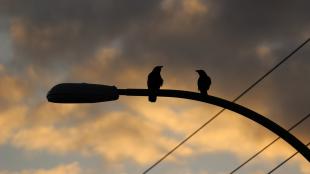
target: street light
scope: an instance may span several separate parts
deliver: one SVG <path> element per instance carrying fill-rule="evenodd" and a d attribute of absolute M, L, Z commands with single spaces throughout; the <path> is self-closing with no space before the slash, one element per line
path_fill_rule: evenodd
<path fill-rule="evenodd" d="M 47 97 L 47 98 L 49 102 L 60 103 L 90 103 L 103 102 L 117 100 L 119 97 L 117 88 L 114 86 L 109 86 L 96 84 L 78 83 L 62 83 L 64 84 L 59 84 L 55 86 L 48 92 Z"/>
<path fill-rule="evenodd" d="M 119 95 L 136 96 L 148 96 L 149 94 L 148 89 L 118 89 L 114 86 L 110 86 L 97 84 L 77 83 L 63 83 L 55 86 L 48 92 L 47 96 L 48 102 L 61 103 L 90 103 L 103 102 L 117 100 L 119 97 Z M 213 96 L 208 95 L 203 95 L 199 93 L 187 91 L 175 90 L 170 90 L 167 89 L 163 90 L 159 90 L 157 95 L 161 97 L 170 97 L 188 99 L 207 103 L 222 107 L 237 113 L 246 117 L 265 127 L 271 131 L 276 134 L 288 143 L 299 152 L 310 162 L 310 151 L 307 146 L 298 139 L 293 135 L 283 128 L 274 122 L 267 118 L 245 107 L 230 101 Z"/>

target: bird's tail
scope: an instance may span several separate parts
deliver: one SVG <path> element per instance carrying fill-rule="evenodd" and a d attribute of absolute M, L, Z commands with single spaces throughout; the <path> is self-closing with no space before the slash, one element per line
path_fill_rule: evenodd
<path fill-rule="evenodd" d="M 149 94 L 148 100 L 151 102 L 156 102 L 157 96 L 157 92 L 152 90 L 151 91 L 150 89 Z"/>

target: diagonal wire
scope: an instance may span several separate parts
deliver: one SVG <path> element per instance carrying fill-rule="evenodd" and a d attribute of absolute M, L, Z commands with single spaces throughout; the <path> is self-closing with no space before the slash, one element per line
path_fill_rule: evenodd
<path fill-rule="evenodd" d="M 299 152 L 298 151 L 296 152 L 285 160 L 278 165 L 269 172 L 266 174 L 271 174 L 272 173 L 287 162 L 288 161 L 298 154 Z M 310 145 L 310 141 L 307 145 L 308 147 Z"/>
<path fill-rule="evenodd" d="M 237 171 L 242 167 L 253 159 L 268 148 L 269 147 L 280 139 L 280 137 L 278 137 L 275 139 L 270 143 L 263 148 L 252 156 L 247 160 L 236 168 L 231 172 L 229 173 L 231 174 L 235 173 Z M 304 117 L 290 128 L 287 130 L 289 131 L 293 130 L 295 128 L 304 121 L 308 118 L 310 117 L 310 113 Z"/>
<path fill-rule="evenodd" d="M 207 125 L 213 121 L 215 119 L 223 112 L 227 109 L 224 108 L 222 109 L 210 119 L 201 126 L 187 137 L 171 150 L 161 158 L 157 161 L 151 166 L 144 171 L 143 174 L 145 174 L 149 172 L 151 170 L 170 155 L 182 145 L 186 142 L 192 137 L 196 134 Z M 286 61 L 300 49 L 310 41 L 310 38 L 309 38 L 298 47 L 294 50 L 287 56 L 284 58 L 277 64 L 275 66 L 262 76 L 249 87 L 245 90 L 231 102 L 235 102 L 239 99 L 254 87 L 265 78 L 270 74 L 282 64 Z"/>

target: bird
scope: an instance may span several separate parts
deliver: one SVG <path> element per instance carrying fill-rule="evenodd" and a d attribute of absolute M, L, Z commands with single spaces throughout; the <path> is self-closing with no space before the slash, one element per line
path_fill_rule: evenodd
<path fill-rule="evenodd" d="M 149 73 L 148 77 L 147 84 L 149 92 L 149 96 L 148 100 L 151 102 L 156 102 L 157 97 L 157 93 L 162 85 L 163 85 L 163 80 L 160 73 L 163 66 L 157 66 Z"/>
<path fill-rule="evenodd" d="M 199 90 L 201 94 L 206 95 L 208 95 L 207 91 L 209 90 L 211 83 L 211 79 L 204 70 L 196 70 L 196 71 L 199 75 L 198 82 L 197 80 L 198 90 Z"/>

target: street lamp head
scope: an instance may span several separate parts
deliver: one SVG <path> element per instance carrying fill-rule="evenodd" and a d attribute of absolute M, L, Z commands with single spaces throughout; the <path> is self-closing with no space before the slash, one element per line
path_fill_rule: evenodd
<path fill-rule="evenodd" d="M 47 95 L 47 99 L 49 102 L 58 103 L 92 103 L 110 101 L 116 100 L 119 98 L 118 89 L 114 86 L 101 85 L 97 84 L 77 83 L 63 83 L 55 86 L 49 91 Z"/>

